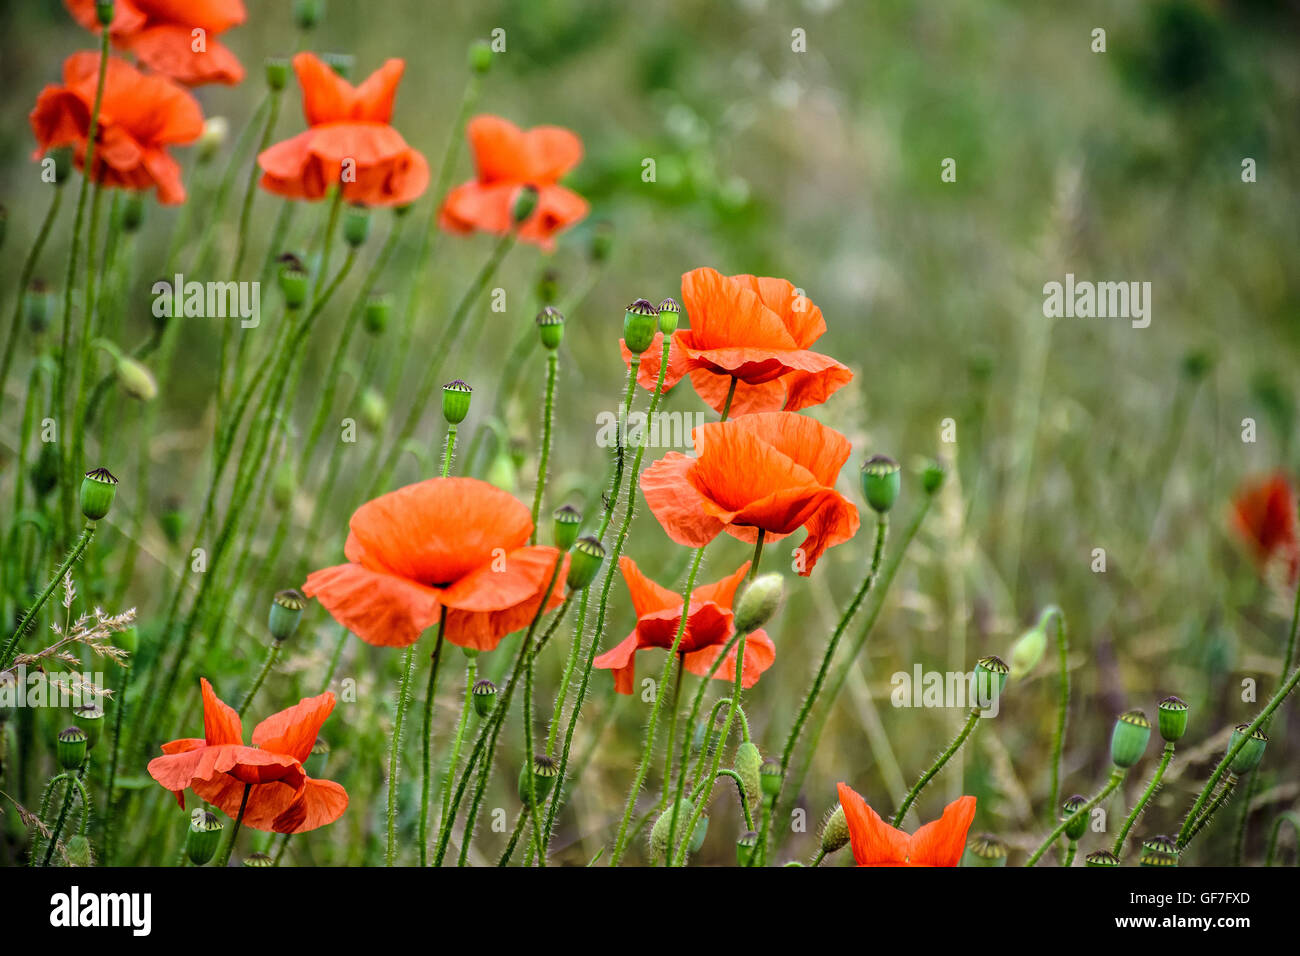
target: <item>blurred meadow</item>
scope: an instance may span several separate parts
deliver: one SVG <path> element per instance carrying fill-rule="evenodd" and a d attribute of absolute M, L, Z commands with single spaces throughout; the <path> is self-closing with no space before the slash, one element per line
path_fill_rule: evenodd
<path fill-rule="evenodd" d="M 612 455 L 597 443 L 600 414 L 616 412 L 625 371 L 617 346 L 628 301 L 680 296 L 680 275 L 698 266 L 788 278 L 822 308 L 829 330 L 816 348 L 851 367 L 854 381 L 810 413 L 853 441 L 838 489 L 863 511 L 857 538 L 828 552 L 811 578 L 787 576 L 786 607 L 770 626 L 777 663 L 745 697 L 752 730 L 763 753 L 779 749 L 827 639 L 871 557 L 872 520 L 857 491 L 857 467 L 873 453 L 896 457 L 905 475 L 891 545 L 922 500 L 918 474 L 929 457 L 945 463 L 949 475 L 884 602 L 879 622 L 825 719 L 815 752 L 797 754 L 806 829 L 782 836 L 776 861 L 812 857 L 819 823 L 845 780 L 885 814 L 960 728 L 963 710 L 893 707 L 891 676 L 900 671 L 968 671 L 982 655 L 1003 655 L 1046 605 L 1061 606 L 1070 625 L 1072 690 L 1061 793 L 1093 793 L 1105 779 L 1113 718 L 1174 693 L 1190 704 L 1190 731 L 1136 835 L 1173 831 L 1227 741 L 1224 729 L 1251 718 L 1277 687 L 1293 593 L 1262 578 L 1228 526 L 1228 508 L 1241 481 L 1278 469 L 1300 472 L 1295 403 L 1300 354 L 1297 182 L 1300 2 L 1180 0 L 1062 4 L 816 0 L 331 2 L 303 48 L 355 57 L 354 83 L 392 56 L 407 60 L 392 123 L 428 160 L 436 183 L 468 79 L 468 45 L 505 29 L 475 108 L 525 126 L 560 124 L 581 136 L 586 155 L 563 183 L 588 199 L 592 212 L 548 253 L 515 246 L 490 285 L 505 290 L 504 312 L 480 297 L 457 349 L 440 359 L 440 381 L 463 378 L 475 391 L 455 466 L 532 498 L 546 362 L 535 347 L 510 381 L 508 355 L 546 303 L 566 312 L 546 513 L 564 503 L 597 511 Z M 252 549 L 224 599 L 223 636 L 202 635 L 175 714 L 139 730 L 152 757 L 161 741 L 198 732 L 197 674 L 237 701 L 262 666 L 270 596 L 341 558 L 347 521 L 374 479 L 372 451 L 401 425 L 441 327 L 494 245 L 491 236 L 439 236 L 409 350 L 360 329 L 347 346 L 338 400 L 305 474 L 293 468 L 364 269 L 355 269 L 304 346 L 304 369 L 273 430 L 271 469 L 239 541 Z M 188 548 L 209 476 L 220 321 L 193 318 L 179 332 L 174 366 L 152 404 L 109 395 L 117 435 L 89 455 L 120 478 L 116 504 L 76 582 L 109 612 L 137 608 L 141 667 L 170 650 L 161 623 L 178 582 L 190 581 Z M 1053 654 L 1009 684 L 1000 709 L 919 800 L 909 831 L 963 793 L 979 799 L 973 832 L 998 833 L 1018 854 L 1036 847 L 1056 813 L 1046 805 L 1056 686 Z M 401 654 L 347 638 L 331 686 L 356 690 L 325 725 L 328 775 L 350 791 L 351 808 L 336 825 L 288 844 L 286 863 L 382 863 L 386 758 Z M 0 201 L 8 210 L 0 302 L 12 309 L 22 257 L 47 209 L 26 114 L 67 54 L 95 44 L 58 3 L 15 2 L 0 10 Z M 557 821 L 553 861 L 581 866 L 612 838 L 636 766 L 648 701 L 614 695 L 611 673 L 597 669 L 575 744 L 577 778 Z M 230 261 L 236 229 L 233 197 L 220 217 L 148 202 L 144 228 L 122 240 L 130 277 L 119 297 L 123 349 L 153 334 L 150 287 L 169 261 Z M 212 158 L 178 149 L 191 202 L 213 191 L 265 88 L 261 61 L 299 48 L 289 4 L 249 0 L 249 22 L 222 36 L 249 71 L 241 86 L 196 89 L 206 117 L 225 116 L 231 134 Z M 123 756 L 131 824 L 117 862 L 172 863 L 188 818 L 145 774 L 142 749 Z M 249 717 L 257 719 L 320 690 L 340 628 L 314 601 Z M 1273 723 L 1244 858 L 1258 863 L 1274 817 L 1300 806 L 1300 714 L 1293 701 Z M 1044 318 L 1043 285 L 1076 279 L 1151 283 L 1150 327 L 1119 318 Z M 0 527 L 10 528 L 33 343 L 25 337 L 0 404 Z M 688 559 L 641 503 L 625 551 L 657 582 L 680 591 Z M 391 487 L 437 474 L 445 428 L 436 397 L 424 410 Z M 407 287 L 435 198 L 432 187 L 416 204 L 377 287 Z M 49 753 L 12 747 L 2 789 L 30 808 L 48 776 Z M 742 823 L 730 792 L 715 800 L 700 863 L 732 863 Z M 512 720 L 484 806 L 516 814 L 515 774 L 524 741 Z M 435 716 L 435 753 L 454 734 L 465 663 L 453 647 Z M 545 724 L 573 631 L 566 625 L 539 664 L 535 705 Z M 298 204 L 282 249 L 306 250 L 324 225 L 327 203 Z M 1237 804 L 1191 851 L 1189 862 L 1216 862 L 1232 851 Z M 720 579 L 749 557 L 749 546 L 725 537 L 708 551 L 700 580 Z M 281 202 L 258 193 L 249 262 L 263 262 Z M 68 203 L 36 272 L 59 283 L 69 244 Z M 239 332 L 259 352 L 282 320 L 272 282 L 264 285 L 261 326 Z M 626 586 L 616 578 L 604 651 L 633 627 Z M 1153 744 L 1111 810 L 1127 813 L 1159 756 Z M 299 88 L 289 80 L 274 139 L 302 129 Z M 489 831 L 486 809 L 470 862 L 495 862 L 508 834 Z M 503 677 L 519 635 L 479 659 L 480 676 Z M 9 812 L 0 861 L 17 862 L 26 828 Z M 403 832 L 413 832 L 418 774 L 403 772 Z M 667 395 L 662 411 L 706 410 L 687 383 Z M 369 262 L 395 219 L 376 209 L 363 255 Z M 58 713 L 24 713 L 41 741 L 62 727 Z M 356 443 L 337 448 L 329 437 L 348 416 L 362 422 Z M 765 570 L 782 569 L 799 536 L 771 547 Z M 658 675 L 663 652 L 639 655 L 637 679 Z M 52 551 L 29 569 L 36 588 L 59 559 Z M 388 396 L 386 409 L 361 407 L 367 385 Z M 116 585 L 132 541 L 138 549 L 127 586 Z M 462 147 L 450 183 L 473 176 Z M 640 806 L 659 795 L 656 760 Z M 1091 52 L 1096 27 L 1106 29 L 1106 52 Z M 792 30 L 806 31 L 806 52 L 792 51 Z M 1256 182 L 1242 182 L 1244 158 L 1255 160 Z M 940 179 L 946 158 L 956 160 L 956 182 Z M 9 591 L 6 621 L 23 610 Z M 287 538 L 273 542 L 285 508 Z"/>

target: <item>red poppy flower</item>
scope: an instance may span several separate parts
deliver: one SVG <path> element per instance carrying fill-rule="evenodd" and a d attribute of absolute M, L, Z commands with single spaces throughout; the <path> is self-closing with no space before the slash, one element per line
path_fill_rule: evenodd
<path fill-rule="evenodd" d="M 477 170 L 477 178 L 453 189 L 445 199 L 440 215 L 441 226 L 451 232 L 468 233 L 479 230 L 503 236 L 512 226 L 512 206 L 520 189 L 529 185 L 538 191 L 536 208 L 519 228 L 518 238 L 550 250 L 556 234 L 586 217 L 589 206 L 581 196 L 557 184 L 559 179 L 580 161 L 583 149 L 580 139 L 568 130 L 554 126 L 541 126 L 525 131 L 506 120 L 492 115 L 477 115 L 466 127 Z"/>
<path fill-rule="evenodd" d="M 787 280 L 746 275 L 728 277 L 710 268 L 699 268 L 683 275 L 682 292 L 690 327 L 675 332 L 662 390 L 666 392 L 687 375 L 702 400 L 721 413 L 734 377 L 737 383 L 729 414 L 733 416 L 776 410 L 795 411 L 821 403 L 852 379 L 852 371 L 833 359 L 808 349 L 827 331 L 821 310 Z M 654 343 L 643 356 L 637 380 L 647 389 L 655 388 L 661 359 L 662 335 L 657 335 Z M 631 354 L 623 347 L 625 365 Z"/>
<path fill-rule="evenodd" d="M 808 533 L 801 547 L 804 565 L 798 573 L 807 576 L 826 549 L 850 539 L 861 523 L 856 508 L 832 487 L 852 448 L 843 435 L 813 419 L 789 412 L 768 412 L 700 426 L 692 431 L 698 457 L 692 458 L 672 451 L 645 471 L 640 482 L 647 504 L 672 540 L 691 547 L 703 546 L 724 530 L 742 541 L 755 542 L 759 528 L 765 531 L 767 540 L 777 540 L 804 526 Z"/>
<path fill-rule="evenodd" d="M 188 85 L 211 83 L 238 84 L 244 77 L 243 67 L 231 51 L 215 39 L 217 35 L 244 22 L 247 13 L 241 0 L 114 0 L 114 18 L 109 27 L 111 41 L 119 49 L 131 52 L 148 68 Z M 84 27 L 96 33 L 100 31 L 95 0 L 65 0 L 65 4 L 75 19 Z"/>
<path fill-rule="evenodd" d="M 1296 491 L 1280 471 L 1264 479 L 1245 484 L 1238 492 L 1233 503 L 1233 526 L 1247 544 L 1260 567 L 1265 568 L 1276 559 L 1284 561 L 1287 568 L 1288 580 L 1295 581 L 1300 571 L 1300 537 L 1297 533 Z"/>
<path fill-rule="evenodd" d="M 157 187 L 158 201 L 165 204 L 182 203 L 186 197 L 178 165 L 166 150 L 169 145 L 193 142 L 203 131 L 203 116 L 192 94 L 164 77 L 144 75 L 123 60 L 109 57 L 95 149 L 93 179 L 105 186 L 141 190 Z M 98 78 L 99 54 L 84 52 L 71 55 L 63 65 L 64 84 L 44 87 L 29 118 L 38 146 L 33 158 L 39 158 L 52 148 L 71 146 L 77 167 L 83 167 Z"/>
<path fill-rule="evenodd" d="M 844 810 L 854 857 L 859 866 L 956 867 L 965 848 L 967 834 L 976 810 L 976 797 L 964 795 L 946 807 L 940 819 L 924 825 L 911 835 L 884 822 L 859 794 L 843 783 L 838 783 L 839 801 Z"/>
<path fill-rule="evenodd" d="M 303 91 L 304 112 L 309 129 L 262 152 L 257 159 L 263 173 L 260 183 L 264 189 L 287 198 L 317 200 L 325 197 L 332 184 L 339 183 L 345 200 L 368 205 L 403 206 L 418 198 L 429 186 L 429 170 L 423 155 L 409 145 L 390 124 L 398 84 L 404 71 L 404 60 L 391 59 L 355 88 L 312 53 L 301 52 L 294 57 L 293 65 Z"/>
<path fill-rule="evenodd" d="M 369 644 L 407 647 L 440 618 L 441 607 L 448 609 L 444 638 L 460 646 L 490 652 L 504 636 L 528 625 L 539 607 L 560 554 L 555 547 L 526 546 L 533 527 L 529 509 L 508 493 L 473 478 L 434 478 L 398 489 L 366 503 L 352 515 L 345 551 L 349 563 L 312 572 L 303 587 L 304 594 L 317 598 L 336 620 Z M 561 604 L 565 571 L 562 565 L 547 608 Z"/>
<path fill-rule="evenodd" d="M 636 651 L 651 648 L 671 649 L 681 620 L 683 604 L 682 595 L 661 586 L 644 575 L 630 557 L 620 558 L 620 568 L 629 590 L 637 617 L 635 629 L 626 639 L 594 661 L 594 667 L 614 670 L 616 692 L 626 694 L 633 692 Z M 678 646 L 684 669 L 704 677 L 733 633 L 732 605 L 737 589 L 750 567 L 747 561 L 738 571 L 720 581 L 694 588 L 686 629 Z M 749 689 L 774 662 L 775 648 L 771 638 L 761 629 L 747 635 L 742 686 Z M 737 648 L 733 647 L 714 675 L 716 679 L 734 681 Z"/>

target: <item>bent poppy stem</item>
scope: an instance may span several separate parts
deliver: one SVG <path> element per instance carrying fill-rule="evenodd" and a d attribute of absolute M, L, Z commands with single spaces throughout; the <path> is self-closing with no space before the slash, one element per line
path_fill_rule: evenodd
<path fill-rule="evenodd" d="M 892 824 L 896 829 L 901 827 L 907 812 L 925 787 L 942 769 L 963 745 L 970 736 L 981 718 L 982 708 L 973 707 L 964 725 L 948 747 L 922 775 L 908 793 L 896 814 Z"/>
<path fill-rule="evenodd" d="M 1071 824 L 1087 815 L 1117 788 L 1123 780 L 1127 772 L 1125 768 L 1114 767 L 1106 785 L 1077 810 L 1061 820 L 1049 835 L 1031 855 L 1026 861 L 1025 867 L 1033 867 Z"/>
<path fill-rule="evenodd" d="M 400 763 L 400 747 L 403 727 L 409 700 L 411 679 L 414 667 L 414 650 L 416 645 L 412 644 L 405 652 L 402 664 L 402 677 L 400 682 L 393 736 L 390 746 L 387 802 L 386 815 L 386 843 L 385 864 L 390 867 L 394 865 L 396 856 L 396 825 L 398 778 Z"/>
<path fill-rule="evenodd" d="M 443 647 L 447 608 L 443 605 L 441 612 L 426 693 L 422 733 L 422 758 L 421 803 L 418 834 L 420 866 L 427 866 L 429 800 L 432 783 L 431 760 L 434 703 Z"/>
<path fill-rule="evenodd" d="M 273 639 L 265 657 L 261 668 L 238 710 L 238 715 L 242 718 L 246 713 L 268 675 L 272 670 L 279 656 L 281 648 L 281 641 Z"/>
<path fill-rule="evenodd" d="M 74 563 L 79 559 L 86 549 L 95 532 L 97 522 L 87 519 L 80 536 L 41 594 L 24 615 L 0 654 L 0 670 L 8 668 L 19 641 L 55 590 L 61 583 Z"/>
<path fill-rule="evenodd" d="M 55 189 L 53 198 L 35 239 L 26 256 L 19 276 L 15 304 L 2 358 L 0 358 L 0 395 L 4 394 L 22 323 L 24 301 L 24 297 L 29 287 L 39 257 L 44 248 L 61 205 L 64 191 L 62 183 Z"/>
<path fill-rule="evenodd" d="M 1162 778 L 1174 755 L 1175 745 L 1173 741 L 1169 741 L 1165 745 L 1161 761 L 1141 797 L 1134 806 L 1125 821 L 1117 837 L 1111 852 L 1117 857 L 1121 856 L 1128 834 L 1160 785 Z"/>
<path fill-rule="evenodd" d="M 220 868 L 228 867 L 239 832 L 243 822 L 251 791 L 251 784 L 246 783 L 244 789 L 238 813 L 228 842 L 220 864 Z"/>
<path fill-rule="evenodd" d="M 548 466 L 552 440 L 553 412 L 558 366 L 558 355 L 556 350 L 547 350 L 547 369 L 542 426 L 542 438 L 539 456 L 538 471 L 532 506 L 532 515 L 533 529 L 529 544 L 535 543 L 537 538 L 537 529 L 541 506 L 546 486 Z"/>

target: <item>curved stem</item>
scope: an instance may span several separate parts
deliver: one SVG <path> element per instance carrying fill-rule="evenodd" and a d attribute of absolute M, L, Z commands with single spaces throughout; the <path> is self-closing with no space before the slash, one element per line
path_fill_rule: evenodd
<path fill-rule="evenodd" d="M 1126 772 L 1124 768 L 1114 767 L 1106 785 L 1074 813 L 1061 820 L 1049 835 L 1027 860 L 1024 866 L 1033 867 L 1042 856 L 1056 841 L 1071 823 L 1089 813 L 1116 789 L 1124 779 Z"/>
<path fill-rule="evenodd" d="M 556 350 L 547 351 L 547 370 L 545 394 L 543 410 L 543 427 L 537 477 L 532 506 L 533 530 L 530 543 L 536 543 L 538 522 L 547 479 L 547 474 L 552 438 L 552 427 L 554 400 L 558 367 L 558 356 Z"/>
<path fill-rule="evenodd" d="M 1185 849 L 1190 843 L 1212 819 L 1232 795 L 1239 781 L 1235 774 L 1229 772 L 1225 778 L 1223 786 L 1198 819 L 1194 821 L 1185 839 L 1180 835 L 1178 842 L 1179 850 Z"/>
<path fill-rule="evenodd" d="M 265 680 L 272 670 L 279 656 L 281 648 L 281 642 L 273 639 L 265 657 L 263 664 L 239 708 L 238 715 L 242 718 L 246 713 Z"/>
<path fill-rule="evenodd" d="M 0 366 L 0 396 L 4 395 L 8 376 L 15 353 L 19 333 L 22 326 L 24 298 L 30 285 L 35 266 L 46 243 L 61 205 L 64 190 L 62 184 L 58 184 L 55 189 L 54 196 L 33 243 L 29 249 L 19 275 L 16 300 Z"/>
<path fill-rule="evenodd" d="M 900 828 L 907 812 L 925 787 L 961 747 L 969 737 L 981 718 L 981 708 L 975 707 L 971 711 L 964 725 L 948 747 L 919 779 L 909 792 L 895 815 L 892 826 Z"/>
<path fill-rule="evenodd" d="M 81 557 L 93 536 L 96 528 L 95 521 L 87 520 L 79 538 L 38 598 L 24 615 L 0 654 L 0 671 L 8 667 L 10 663 L 18 642 L 54 591 L 60 584 L 74 563 Z"/>
<path fill-rule="evenodd" d="M 1112 851 L 1116 857 L 1120 857 L 1129 832 L 1135 824 L 1145 807 L 1159 788 L 1162 778 L 1174 755 L 1175 743 L 1169 740 L 1164 747 L 1162 758 L 1157 768 L 1142 795 L 1130 812 L 1116 838 Z"/>
<path fill-rule="evenodd" d="M 1297 839 L 1297 859 L 1300 863 L 1300 814 L 1288 811 L 1280 814 L 1274 822 L 1267 848 L 1264 865 L 1272 867 L 1276 856 L 1281 830 L 1284 825 L 1290 825 Z"/>

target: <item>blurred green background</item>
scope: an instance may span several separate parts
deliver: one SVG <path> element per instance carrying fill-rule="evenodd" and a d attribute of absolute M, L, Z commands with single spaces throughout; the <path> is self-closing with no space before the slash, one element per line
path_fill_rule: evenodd
<path fill-rule="evenodd" d="M 583 138 L 587 155 L 566 183 L 589 199 L 593 214 L 547 257 L 519 247 L 494 283 L 507 291 L 507 312 L 476 308 L 474 343 L 441 366 L 476 389 L 466 440 L 491 412 L 505 350 L 533 321 L 539 272 L 553 269 L 559 302 L 591 287 L 569 320 L 562 356 L 552 500 L 595 501 L 609 458 L 595 443 L 597 414 L 615 409 L 623 373 L 616 348 L 624 304 L 680 294 L 680 274 L 699 265 L 789 278 L 822 308 L 830 330 L 817 347 L 854 368 L 855 381 L 812 414 L 850 436 L 856 449 L 840 485 L 856 502 L 856 467 L 872 453 L 890 453 L 908 469 L 896 526 L 918 505 L 917 463 L 935 455 L 951 466 L 950 479 L 905 564 L 870 643 L 834 708 L 801 794 L 810 832 L 787 837 L 778 858 L 806 857 L 842 779 L 886 814 L 960 725 L 960 711 L 893 709 L 888 678 L 897 670 L 968 670 L 980 655 L 1002 653 L 1044 604 L 1059 603 L 1071 622 L 1074 685 L 1063 793 L 1090 792 L 1104 779 L 1112 717 L 1175 692 L 1192 705 L 1188 744 L 1136 835 L 1174 830 L 1223 738 L 1212 736 L 1256 711 L 1242 700 L 1242 680 L 1257 679 L 1261 701 L 1277 684 L 1291 599 L 1264 584 L 1226 531 L 1226 507 L 1242 477 L 1296 464 L 1294 391 L 1300 338 L 1296 260 L 1300 2 L 940 3 L 746 0 L 620 4 L 576 1 L 332 3 L 307 48 L 355 55 L 354 82 L 392 55 L 408 61 L 393 123 L 438 169 L 461 98 L 468 43 L 504 28 L 508 51 L 495 57 L 478 107 L 524 125 L 566 125 Z M 922 821 L 962 792 L 980 797 L 975 827 L 1029 849 L 1044 830 L 1054 683 L 1049 656 L 919 802 Z M 172 497 L 197 510 L 206 475 L 218 326 L 187 328 L 150 445 L 151 486 L 130 602 L 139 606 L 145 635 L 187 560 L 156 523 Z M 93 44 L 57 4 L 19 2 L 0 12 L 0 168 L 9 224 L 0 277 L 8 310 L 22 257 L 46 208 L 25 114 L 67 54 Z M 353 792 L 353 810 L 334 828 L 292 846 L 299 863 L 382 859 L 382 766 L 398 655 L 351 642 L 338 675 L 359 685 L 324 730 L 334 747 L 329 772 Z M 773 627 L 778 661 L 745 701 L 764 751 L 778 749 L 833 625 L 870 559 L 870 518 L 856 539 L 829 552 L 811 579 L 790 578 L 788 606 Z M 649 707 L 636 697 L 615 701 L 608 674 L 597 672 L 578 748 L 595 754 L 559 824 L 560 859 L 585 863 L 617 826 Z M 222 37 L 249 69 L 241 87 L 198 89 L 206 115 L 227 117 L 235 139 L 262 95 L 261 60 L 295 49 L 289 3 L 250 0 L 249 22 Z M 1125 319 L 1044 319 L 1041 286 L 1072 272 L 1078 279 L 1150 281 L 1154 295 L 1151 327 L 1133 330 Z M 442 239 L 411 356 L 386 355 L 381 374 L 415 380 L 440 323 L 490 250 L 490 238 Z M 234 607 L 251 637 L 234 659 L 208 662 L 218 690 L 233 698 L 259 665 L 265 605 L 299 555 L 286 553 L 282 568 L 260 569 Z M 269 712 L 315 691 L 337 629 L 314 607 L 283 672 L 273 677 L 256 708 Z M 1257 859 L 1270 819 L 1297 802 L 1295 706 L 1274 726 L 1247 857 Z M 535 351 L 504 415 L 505 432 L 523 441 L 518 494 L 531 498 L 543 365 Z M 130 327 L 142 339 L 150 328 L 148 291 L 178 212 L 151 206 L 137 249 Z M 642 513 L 626 551 L 661 584 L 679 587 L 686 556 Z M 349 452 L 314 563 L 335 563 L 365 454 Z M 303 429 L 344 311 L 345 293 L 314 337 L 296 413 Z M 4 488 L 9 488 L 30 343 L 25 343 L 0 416 Z M 739 824 L 732 794 L 720 788 L 702 861 L 728 862 Z M 401 296 L 433 198 L 424 196 L 384 285 Z M 432 473 L 443 435 L 436 406 L 417 433 L 429 460 L 404 462 L 403 482 Z M 703 576 L 713 581 L 744 561 L 746 547 L 729 539 L 711 549 Z M 36 274 L 58 280 L 66 252 L 70 203 Z M 490 806 L 513 807 L 515 741 L 504 750 Z M 1194 851 L 1206 863 L 1226 854 L 1233 827 L 1221 822 Z M 457 713 L 453 677 L 444 678 L 437 739 L 447 741 Z M 223 171 L 231 143 L 204 169 L 184 150 L 187 187 Z M 624 637 L 632 618 L 619 581 L 606 647 Z M 304 248 L 323 217 L 323 206 L 297 216 L 289 245 Z M 276 139 L 302 129 L 296 84 L 289 87 Z M 612 256 L 602 267 L 588 253 L 597 222 L 612 229 Z M 563 652 L 546 660 L 537 710 L 547 713 Z M 102 449 L 104 463 L 131 476 L 137 449 Z M 278 201 L 258 195 L 256 242 L 268 235 Z M 230 215 L 203 224 L 228 251 L 235 228 Z M 703 409 L 686 384 L 665 403 L 667 411 Z M 315 476 L 298 485 L 295 512 L 310 515 Z M 494 860 L 505 835 L 481 832 L 479 852 Z M 638 658 L 638 677 L 659 673 L 662 653 Z M 1128 788 L 1131 800 L 1158 752 L 1155 744 Z M 1258 422 L 1258 442 L 1241 442 L 1242 419 Z M 941 161 L 956 159 L 956 183 L 941 182 Z M 1107 550 L 1106 573 L 1090 570 L 1095 547 Z M 1095 27 L 1106 29 L 1106 53 L 1090 51 Z M 655 159 L 658 181 L 642 182 L 643 159 Z M 1241 182 L 1245 157 L 1256 161 L 1257 182 Z M 794 29 L 806 31 L 806 52 L 791 51 Z M 944 419 L 953 419 L 957 441 L 942 441 Z M 453 183 L 472 175 L 463 153 Z M 374 246 L 389 219 L 376 213 Z"/>

